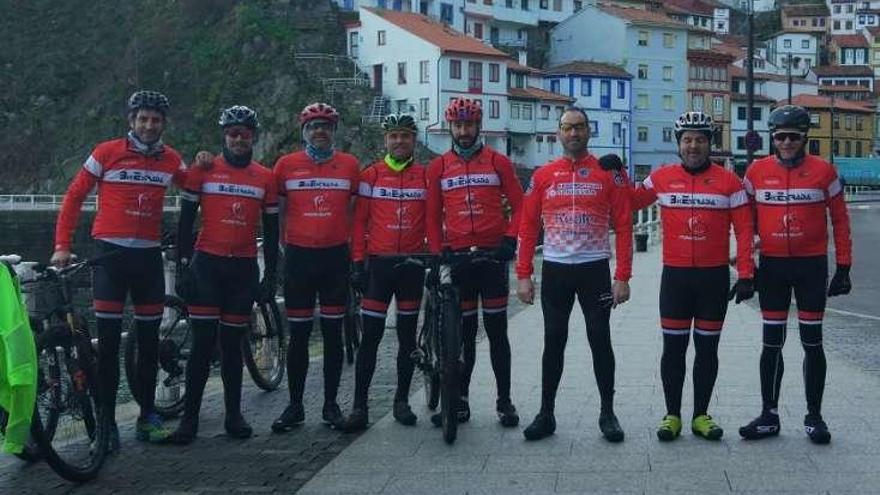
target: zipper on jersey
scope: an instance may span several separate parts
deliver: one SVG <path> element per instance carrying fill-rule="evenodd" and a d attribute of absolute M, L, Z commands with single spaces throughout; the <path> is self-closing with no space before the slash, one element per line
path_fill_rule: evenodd
<path fill-rule="evenodd" d="M 691 240 L 691 252 L 692 262 L 691 266 L 694 267 L 696 266 L 696 233 L 694 230 L 695 225 L 690 225 L 691 230 L 690 234 Z M 691 215 L 690 220 L 694 220 L 695 208 L 694 204 L 695 186 L 695 176 L 690 174 L 691 207 Z"/>
<path fill-rule="evenodd" d="M 402 195 L 403 187 L 403 174 L 406 171 L 401 171 L 399 175 L 399 187 L 400 193 L 398 196 L 398 229 L 397 252 L 400 253 L 401 251 L 401 243 L 403 220 L 403 193 Z"/>
<path fill-rule="evenodd" d="M 476 231 L 475 227 L 472 201 L 470 181 L 469 165 L 469 161 L 464 161 L 465 171 L 466 178 L 465 179 L 467 195 L 466 198 L 466 202 L 468 209 L 472 228 L 471 233 L 472 237 L 476 239 Z"/>
<path fill-rule="evenodd" d="M 792 256 L 790 226 L 791 219 L 789 215 L 790 197 L 790 182 L 791 168 L 786 166 L 787 171 L 786 182 L 785 211 L 784 222 L 783 226 L 785 230 L 785 236 L 788 253 L 789 256 Z"/>

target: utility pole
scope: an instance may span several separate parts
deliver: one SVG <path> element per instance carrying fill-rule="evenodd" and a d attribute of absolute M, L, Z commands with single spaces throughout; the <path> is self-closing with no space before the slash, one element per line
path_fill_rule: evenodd
<path fill-rule="evenodd" d="M 835 96 L 832 91 L 830 98 L 830 118 L 831 122 L 830 139 L 830 162 L 833 166 L 834 162 L 834 130 L 835 126 L 834 119 L 834 103 Z"/>
<path fill-rule="evenodd" d="M 747 96 L 747 135 L 751 135 L 754 130 L 754 122 L 753 118 L 754 110 L 754 74 L 753 70 L 754 48 L 754 0 L 748 0 L 748 33 L 747 68 L 746 92 Z M 751 164 L 754 158 L 754 151 L 751 146 L 747 146 L 747 167 Z"/>
<path fill-rule="evenodd" d="M 792 55 L 789 51 L 787 59 L 787 77 L 788 75 L 787 83 L 787 87 L 788 105 L 792 105 L 792 87 L 793 83 L 792 76 Z"/>

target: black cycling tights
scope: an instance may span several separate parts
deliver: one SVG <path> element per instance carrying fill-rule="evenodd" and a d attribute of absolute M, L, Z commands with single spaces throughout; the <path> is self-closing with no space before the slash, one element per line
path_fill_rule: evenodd
<path fill-rule="evenodd" d="M 496 378 L 497 392 L 497 398 L 502 401 L 510 400 L 511 366 L 511 353 L 508 335 L 507 314 L 506 310 L 498 312 L 489 313 L 483 312 L 483 322 L 486 334 L 489 341 L 491 365 Z M 467 397 L 469 393 L 469 386 L 476 359 L 476 339 L 478 328 L 478 316 L 475 312 L 462 318 L 462 352 L 463 357 L 461 381 L 462 396 Z"/>
<path fill-rule="evenodd" d="M 667 409 L 667 414 L 681 417 L 681 408 L 682 392 L 686 371 L 686 354 L 689 341 L 689 335 L 663 334 L 663 352 L 661 360 L 661 373 Z M 718 358 L 717 351 L 721 335 L 705 335 L 694 332 L 695 358 L 693 372 L 694 400 L 694 417 L 706 414 L 717 375 L 718 367 Z"/>
<path fill-rule="evenodd" d="M 378 348 L 384 333 L 385 325 L 385 318 L 367 315 L 363 315 L 363 331 L 362 340 L 358 349 L 356 365 L 356 385 L 353 408 L 358 409 L 367 409 L 368 390 L 375 370 Z M 409 391 L 414 368 L 414 362 L 410 356 L 416 345 L 416 330 L 418 315 L 397 315 L 397 323 L 398 349 L 397 360 L 397 385 L 394 402 L 408 402 Z"/>
<path fill-rule="evenodd" d="M 555 405 L 555 397 L 564 366 L 564 354 L 568 336 L 568 324 L 576 295 L 586 322 L 586 331 L 592 355 L 594 372 L 600 394 L 602 411 L 611 411 L 613 407 L 615 360 L 610 337 L 610 306 L 608 302 L 611 294 L 609 266 L 607 259 L 593 262 L 570 265 L 544 261 L 542 270 L 541 301 L 544 319 L 545 333 L 542 366 L 542 411 L 553 412 Z"/>
<path fill-rule="evenodd" d="M 97 318 L 97 325 L 99 342 L 98 351 L 98 360 L 100 393 L 103 398 L 103 403 L 110 416 L 111 420 L 115 420 L 115 407 L 119 382 L 119 350 L 121 338 L 121 319 Z M 145 321 L 137 320 L 135 326 L 135 336 L 137 340 L 137 377 L 140 384 L 140 414 L 142 418 L 153 412 L 158 366 L 158 332 L 160 320 Z"/>
<path fill-rule="evenodd" d="M 825 382 L 826 370 L 826 359 L 822 342 L 822 324 L 800 324 L 800 338 L 805 354 L 803 362 L 803 373 L 805 385 L 808 413 L 815 415 L 820 415 Z M 784 368 L 782 351 L 786 337 L 786 327 L 782 325 L 765 324 L 763 332 L 763 349 L 760 360 L 760 367 L 763 407 L 765 412 L 777 412 L 781 384 Z"/>
<path fill-rule="evenodd" d="M 186 371 L 186 394 L 184 416 L 191 419 L 197 420 L 218 336 L 218 322 L 214 320 L 192 320 L 193 332 L 193 343 Z M 221 378 L 223 383 L 226 418 L 234 418 L 240 414 L 242 379 L 242 367 L 241 340 L 244 334 L 243 329 L 220 324 L 219 334 L 221 357 Z"/>

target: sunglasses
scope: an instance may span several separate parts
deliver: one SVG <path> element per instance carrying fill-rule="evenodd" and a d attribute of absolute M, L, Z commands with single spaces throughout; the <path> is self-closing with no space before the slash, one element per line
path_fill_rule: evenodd
<path fill-rule="evenodd" d="M 242 138 L 245 139 L 249 139 L 253 138 L 254 133 L 250 130 L 246 129 L 231 129 L 227 131 L 226 130 L 225 135 L 234 139 Z"/>
<path fill-rule="evenodd" d="M 773 139 L 780 142 L 785 142 L 783 141 L 788 140 L 792 142 L 796 142 L 800 141 L 804 138 L 803 134 L 795 132 L 778 132 L 773 135 Z"/>
<path fill-rule="evenodd" d="M 305 128 L 311 131 L 317 130 L 332 131 L 335 127 L 333 123 L 322 121 L 311 121 L 306 124 Z"/>

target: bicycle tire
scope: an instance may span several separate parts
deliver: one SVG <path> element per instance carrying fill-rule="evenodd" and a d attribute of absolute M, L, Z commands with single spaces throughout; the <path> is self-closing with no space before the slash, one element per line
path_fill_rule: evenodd
<path fill-rule="evenodd" d="M 266 391 L 274 391 L 281 385 L 286 369 L 287 345 L 287 333 L 284 320 L 276 301 L 272 299 L 262 303 L 256 303 L 253 308 L 248 333 L 242 340 L 242 349 L 243 359 L 253 381 L 260 388 Z M 260 362 L 264 356 L 271 358 L 272 366 L 265 371 Z"/>
<path fill-rule="evenodd" d="M 440 345 L 441 367 L 441 414 L 443 437 L 446 443 L 451 444 L 455 441 L 457 434 L 458 419 L 456 413 L 460 396 L 460 385 L 459 381 L 461 348 L 461 312 L 458 292 L 455 287 L 442 287 L 441 292 L 441 326 Z"/>
<path fill-rule="evenodd" d="M 31 433 L 47 463 L 58 474 L 65 479 L 80 483 L 94 479 L 98 474 L 106 456 L 110 425 L 109 418 L 98 401 L 97 357 L 93 349 L 87 331 L 83 330 L 80 334 L 61 337 L 57 335 L 42 340 L 43 348 L 63 349 L 65 366 L 59 367 L 62 373 L 61 382 L 69 384 L 65 390 L 59 418 L 68 416 L 72 417 L 71 425 L 82 423 L 86 435 L 82 438 L 73 438 L 66 430 L 59 433 L 57 424 L 51 438 L 47 433 L 38 406 L 34 411 Z M 84 456 L 76 456 L 74 450 L 78 446 L 84 452 Z"/>
<path fill-rule="evenodd" d="M 175 418 L 183 412 L 185 399 L 185 373 L 191 342 L 191 326 L 188 321 L 188 313 L 184 301 L 177 296 L 166 295 L 164 303 L 164 313 L 159 332 L 159 367 L 154 404 L 155 411 L 165 419 Z M 132 396 L 138 404 L 142 404 L 141 388 L 137 374 L 137 337 L 131 331 L 125 345 L 125 373 Z"/>
<path fill-rule="evenodd" d="M 360 311 L 360 296 L 355 290 L 350 288 L 349 291 L 349 300 L 346 309 L 346 313 L 343 320 L 344 342 L 344 350 L 347 364 L 352 365 L 355 360 L 356 349 L 359 347 L 362 330 L 362 319 Z"/>
<path fill-rule="evenodd" d="M 434 312 L 433 307 L 433 301 L 429 292 L 426 296 L 426 301 L 424 315 L 424 322 L 419 334 L 418 346 L 421 351 L 422 361 L 419 365 L 423 378 L 426 404 L 429 410 L 434 411 L 439 404 L 440 398 L 440 378 L 434 363 L 430 362 L 435 353 L 437 346 L 431 340 L 434 334 L 432 326 L 434 322 L 433 316 Z"/>

